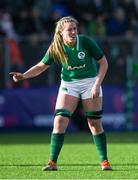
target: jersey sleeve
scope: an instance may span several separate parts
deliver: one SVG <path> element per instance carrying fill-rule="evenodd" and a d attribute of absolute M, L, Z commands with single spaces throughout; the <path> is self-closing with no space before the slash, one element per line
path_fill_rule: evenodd
<path fill-rule="evenodd" d="M 96 41 L 87 37 L 86 38 L 86 42 L 88 46 L 89 52 L 92 58 L 96 59 L 97 61 L 103 57 L 103 55 L 104 55 L 102 50 L 96 42 Z"/>
<path fill-rule="evenodd" d="M 51 65 L 54 61 L 55 60 L 46 53 L 42 59 L 41 61 L 45 64 L 47 65 Z"/>

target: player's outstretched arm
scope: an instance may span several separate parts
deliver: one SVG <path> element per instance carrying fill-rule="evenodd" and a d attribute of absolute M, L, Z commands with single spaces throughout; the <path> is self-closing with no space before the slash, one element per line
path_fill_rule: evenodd
<path fill-rule="evenodd" d="M 38 76 L 40 74 L 46 70 L 49 66 L 44 64 L 43 62 L 39 62 L 39 63 L 35 65 L 25 72 L 24 73 L 16 72 L 10 72 L 9 74 L 13 76 L 13 80 L 14 82 L 18 82 L 22 80 Z"/>

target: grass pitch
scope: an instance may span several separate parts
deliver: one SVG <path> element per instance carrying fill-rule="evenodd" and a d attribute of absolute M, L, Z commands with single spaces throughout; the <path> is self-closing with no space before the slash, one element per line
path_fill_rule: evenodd
<path fill-rule="evenodd" d="M 108 149 L 108 154 L 113 171 L 101 171 L 99 163 L 99 157 L 94 144 L 92 143 L 92 139 L 90 133 L 77 133 L 71 134 L 67 133 L 65 137 L 65 142 L 58 160 L 58 171 L 50 172 L 45 172 L 41 171 L 42 166 L 46 163 L 49 158 L 49 151 L 50 133 L 8 133 L 10 134 L 2 133 L 0 135 L 0 179 L 138 179 L 138 133 L 130 132 L 128 133 L 125 132 L 121 133 L 107 133 Z"/>

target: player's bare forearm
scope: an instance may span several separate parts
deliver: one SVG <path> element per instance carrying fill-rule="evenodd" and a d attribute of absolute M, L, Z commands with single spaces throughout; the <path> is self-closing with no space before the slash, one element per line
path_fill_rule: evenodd
<path fill-rule="evenodd" d="M 25 72 L 24 73 L 16 72 L 10 72 L 10 75 L 13 75 L 13 78 L 14 82 L 18 82 L 22 80 L 38 76 L 39 75 L 46 70 L 49 66 L 44 64 L 43 62 L 39 62 L 39 63 L 35 65 Z"/>
<path fill-rule="evenodd" d="M 95 85 L 99 85 L 100 86 L 106 74 L 108 67 L 108 63 L 105 56 L 104 56 L 98 61 L 99 67 L 99 69 L 97 77 L 95 84 Z"/>
<path fill-rule="evenodd" d="M 39 75 L 46 70 L 49 66 L 44 64 L 45 63 L 40 62 L 39 63 L 32 67 L 24 73 L 23 72 L 24 79 L 26 79 L 38 76 Z"/>

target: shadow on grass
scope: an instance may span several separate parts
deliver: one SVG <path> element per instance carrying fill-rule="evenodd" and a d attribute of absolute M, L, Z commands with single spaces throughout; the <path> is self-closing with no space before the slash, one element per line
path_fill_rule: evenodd
<path fill-rule="evenodd" d="M 89 163 L 86 164 L 82 163 L 84 164 L 74 163 L 70 164 L 66 163 L 68 164 L 62 164 L 62 163 L 58 165 L 63 166 L 99 166 L 99 164 L 97 163 L 91 163 L 93 164 Z M 138 163 L 129 163 L 131 164 L 127 163 L 128 164 L 120 163 L 116 163 L 112 165 L 115 166 L 138 166 Z"/>
<path fill-rule="evenodd" d="M 88 166 L 97 167 L 98 166 L 99 168 L 99 164 L 98 163 L 94 163 L 90 164 L 92 163 L 85 163 L 87 164 L 82 163 L 84 164 L 78 163 L 69 163 L 63 164 L 65 163 L 59 163 L 58 166 L 65 166 L 69 167 L 74 166 L 74 167 L 79 166 L 84 166 L 82 167 Z M 4 166 L 2 167 L 7 167 L 10 166 L 8 167 L 15 166 L 27 167 L 32 166 L 43 166 L 46 164 L 0 164 L 0 167 Z M 127 163 L 128 164 L 120 163 L 114 163 L 116 164 L 111 164 L 115 167 L 120 166 L 124 167 L 122 166 L 138 166 L 138 163 L 129 163 L 131 164 Z"/>
<path fill-rule="evenodd" d="M 121 164 L 112 164 L 112 168 L 114 168 L 110 171 L 111 170 L 102 171 L 99 165 L 100 164 L 83 164 L 85 163 L 81 164 L 77 163 L 76 164 L 72 163 L 74 164 L 69 163 L 71 164 L 65 164 L 59 163 L 58 166 L 58 172 L 62 171 L 73 172 L 73 171 L 75 172 L 79 171 L 80 173 L 80 168 L 78 167 L 84 168 L 81 170 L 90 171 L 96 171 L 94 170 L 100 171 L 104 173 L 110 172 L 108 173 L 114 172 L 118 172 L 116 171 L 123 172 L 127 172 L 129 168 L 129 173 L 130 171 L 134 171 L 134 170 L 133 166 L 138 167 L 138 163 L 125 164 L 119 163 Z M 36 168 L 36 167 L 40 169 L 41 172 L 42 171 L 42 167 L 46 165 L 44 164 L 0 164 L 0 168 L 27 168 L 32 167 Z M 57 172 L 56 170 L 55 172 Z M 53 174 L 53 171 L 52 172 Z"/>

